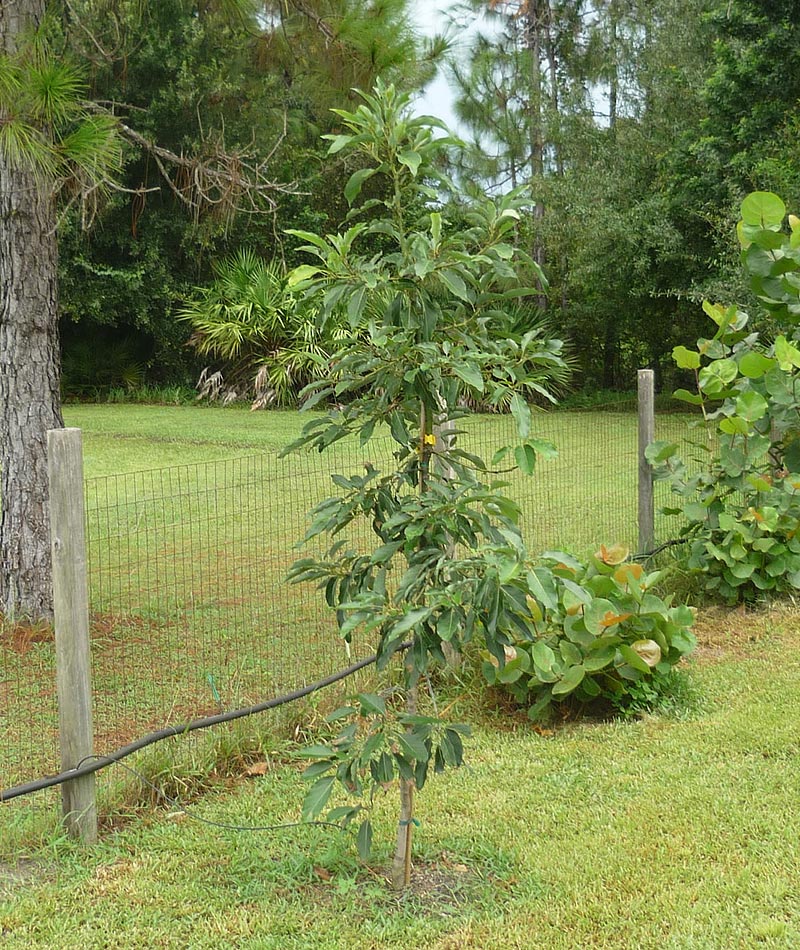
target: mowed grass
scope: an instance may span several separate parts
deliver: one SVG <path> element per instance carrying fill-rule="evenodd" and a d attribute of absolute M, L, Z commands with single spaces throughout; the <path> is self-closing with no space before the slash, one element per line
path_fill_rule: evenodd
<path fill-rule="evenodd" d="M 349 659 L 317 591 L 286 585 L 284 576 L 299 553 L 295 545 L 307 529 L 309 508 L 332 492 L 331 472 L 357 473 L 367 461 L 383 469 L 391 461 L 391 440 L 384 432 L 363 448 L 351 443 L 339 443 L 326 453 L 299 453 L 279 461 L 278 452 L 298 435 L 305 417 L 295 412 L 254 413 L 231 408 L 90 405 L 66 407 L 65 423 L 83 429 L 87 487 L 96 751 L 106 753 L 152 729 L 256 702 L 316 679 L 348 664 Z M 533 433 L 557 445 L 558 457 L 541 460 L 533 479 L 510 472 L 507 491 L 521 504 L 523 525 L 532 551 L 561 547 L 586 552 L 602 542 L 626 541 L 634 546 L 636 530 L 636 417 L 630 412 L 536 413 Z M 52 635 L 48 630 L 0 631 L 0 773 L 2 787 L 57 770 L 56 705 Z M 460 444 L 487 457 L 514 435 L 509 416 L 482 416 L 467 421 Z M 666 417 L 659 422 L 680 433 L 687 427 L 684 417 Z M 356 642 L 354 656 L 369 654 L 373 644 Z M 353 541 L 371 544 L 368 525 Z"/>
<path fill-rule="evenodd" d="M 299 827 L 250 832 L 217 826 L 270 826 L 297 820 L 304 786 L 288 749 L 265 760 L 265 776 L 234 780 L 182 808 L 173 804 L 132 820 L 88 851 L 60 839 L 21 862 L 0 867 L 0 931 L 4 948 L 251 948 L 255 950 L 369 950 L 426 947 L 435 950 L 513 950 L 597 948 L 620 950 L 715 950 L 800 947 L 800 830 L 798 748 L 800 637 L 796 610 L 758 613 L 709 613 L 698 624 L 702 647 L 687 669 L 695 698 L 665 714 L 630 722 L 574 723 L 537 733 L 523 716 L 479 706 L 473 690 L 451 694 L 453 713 L 479 722 L 463 769 L 433 778 L 419 795 L 413 888 L 401 897 L 388 890 L 384 876 L 396 821 L 395 790 L 377 803 L 375 858 L 367 865 L 355 858 L 352 840 L 331 829 Z"/>

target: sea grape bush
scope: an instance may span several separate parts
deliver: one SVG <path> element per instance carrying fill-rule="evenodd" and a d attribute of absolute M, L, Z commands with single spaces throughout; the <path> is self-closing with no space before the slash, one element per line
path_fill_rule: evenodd
<path fill-rule="evenodd" d="M 502 665 L 488 655 L 482 667 L 489 684 L 505 686 L 520 703 L 529 706 L 528 715 L 533 721 L 546 717 L 555 705 L 568 699 L 585 704 L 602 698 L 620 706 L 636 684 L 655 681 L 664 676 L 696 645 L 692 634 L 693 612 L 688 606 L 672 606 L 670 597 L 663 599 L 652 590 L 661 578 L 661 572 L 647 572 L 642 565 L 628 560 L 626 548 L 616 545 L 602 548 L 585 564 L 562 552 L 549 552 L 520 576 L 516 586 L 528 606 L 528 622 L 515 625 Z"/>
<path fill-rule="evenodd" d="M 769 335 L 751 329 L 748 315 L 737 307 L 706 303 L 703 308 L 716 326 L 712 337 L 698 340 L 696 349 L 679 346 L 672 352 L 678 367 L 694 373 L 696 391 L 678 390 L 674 396 L 702 409 L 701 440 L 698 444 L 706 459 L 699 471 L 690 471 L 676 444 L 657 442 L 647 449 L 657 477 L 669 481 L 676 500 L 665 512 L 683 517 L 682 537 L 687 541 L 683 561 L 688 570 L 703 580 L 704 588 L 729 603 L 752 600 L 763 593 L 800 590 L 800 377 L 800 219 L 790 214 L 784 231 L 786 209 L 781 199 L 772 193 L 755 192 L 742 203 L 738 234 L 751 287 L 766 313 Z"/>

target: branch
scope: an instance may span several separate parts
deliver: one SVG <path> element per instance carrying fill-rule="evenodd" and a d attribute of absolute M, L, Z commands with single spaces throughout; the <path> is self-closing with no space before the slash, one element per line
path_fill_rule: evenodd
<path fill-rule="evenodd" d="M 186 156 L 156 144 L 95 102 L 89 102 L 84 105 L 91 112 L 114 116 L 120 136 L 152 157 L 162 177 L 178 200 L 197 215 L 210 209 L 229 215 L 239 212 L 250 214 L 274 213 L 277 207 L 276 194 L 301 194 L 296 182 L 280 183 L 266 176 L 268 164 L 286 136 L 286 120 L 280 135 L 266 159 L 259 160 L 246 151 L 228 152 L 223 145 L 204 140 L 207 156 Z"/>
<path fill-rule="evenodd" d="M 311 10 L 300 0 L 290 0 L 292 6 L 302 15 L 313 22 L 322 35 L 330 42 L 336 41 L 336 34 L 332 29 L 318 14 Z"/>

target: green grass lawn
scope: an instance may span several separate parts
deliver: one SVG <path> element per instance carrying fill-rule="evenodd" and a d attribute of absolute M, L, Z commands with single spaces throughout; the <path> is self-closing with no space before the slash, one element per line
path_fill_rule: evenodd
<path fill-rule="evenodd" d="M 233 831 L 206 824 L 271 825 L 297 820 L 303 788 L 287 748 L 271 758 L 264 777 L 231 779 L 187 806 L 140 812 L 89 852 L 57 838 L 21 862 L 0 866 L 0 933 L 4 948 L 215 948 L 368 950 L 420 947 L 449 950 L 617 948 L 621 950 L 728 950 L 732 948 L 797 948 L 800 944 L 800 770 L 798 764 L 800 645 L 797 612 L 707 614 L 699 625 L 701 647 L 688 672 L 698 700 L 637 722 L 575 723 L 536 733 L 522 715 L 479 710 L 473 691 L 457 700 L 453 713 L 480 721 L 463 769 L 434 778 L 419 795 L 414 887 L 402 898 L 389 891 L 383 878 L 395 821 L 393 793 L 378 804 L 375 858 L 368 866 L 356 860 L 352 843 L 331 829 L 302 827 L 264 832 Z"/>
<path fill-rule="evenodd" d="M 329 614 L 314 589 L 290 587 L 283 581 L 307 526 L 307 510 L 331 491 L 330 472 L 355 472 L 367 461 L 382 467 L 390 459 L 391 443 L 385 434 L 363 449 L 343 442 L 324 454 L 302 453 L 278 461 L 277 452 L 297 435 L 304 418 L 295 412 L 254 413 L 230 408 L 87 405 L 66 407 L 65 423 L 83 429 L 87 486 L 96 751 L 107 752 L 151 729 L 262 700 L 347 665 L 348 659 Z M 536 434 L 557 444 L 559 457 L 541 462 L 534 478 L 510 474 L 508 491 L 519 500 L 531 550 L 564 547 L 585 552 L 604 542 L 636 542 L 636 419 L 631 413 L 578 412 L 537 414 L 534 426 Z M 57 769 L 56 712 L 52 634 L 46 630 L 0 632 L 0 774 L 4 787 Z M 461 443 L 488 456 L 512 435 L 509 417 L 485 416 L 469 420 Z M 658 421 L 680 435 L 687 428 L 685 417 L 663 417 Z M 372 643 L 355 643 L 355 655 L 370 653 Z M 370 542 L 366 531 L 357 543 Z"/>

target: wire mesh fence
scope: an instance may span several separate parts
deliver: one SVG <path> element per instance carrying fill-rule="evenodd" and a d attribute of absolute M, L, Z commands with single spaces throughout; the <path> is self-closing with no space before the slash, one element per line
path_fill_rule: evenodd
<path fill-rule="evenodd" d="M 374 438 L 365 448 L 346 440 L 322 454 L 301 452 L 282 459 L 266 454 L 86 480 L 95 738 L 96 752 L 103 754 L 153 729 L 253 703 L 316 680 L 350 662 L 330 611 L 314 588 L 288 585 L 285 578 L 308 524 L 307 511 L 334 491 L 330 475 L 357 473 L 367 461 L 381 469 L 391 462 L 392 444 L 388 435 Z M 637 545 L 637 422 L 635 400 L 601 410 L 534 414 L 534 435 L 556 444 L 558 456 L 540 460 L 533 478 L 509 472 L 507 493 L 519 501 L 529 550 L 567 549 L 584 555 L 605 541 Z M 7 629 L 0 638 L 0 783 L 2 787 L 58 770 L 54 656 L 51 631 L 44 627 Z M 512 418 L 498 414 L 467 419 L 459 444 L 489 459 L 499 446 L 515 440 Z M 665 415 L 657 418 L 657 437 L 682 442 L 689 436 L 689 417 Z M 374 644 L 354 642 L 352 660 L 370 653 Z M 663 519 L 656 523 L 661 540 L 676 528 Z"/>

